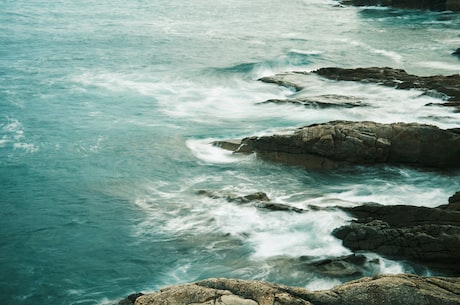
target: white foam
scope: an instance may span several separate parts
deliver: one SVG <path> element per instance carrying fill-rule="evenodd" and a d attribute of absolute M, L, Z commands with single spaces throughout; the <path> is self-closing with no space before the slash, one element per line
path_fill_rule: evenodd
<path fill-rule="evenodd" d="M 361 49 L 372 53 L 381 55 L 386 57 L 390 59 L 396 63 L 397 64 L 399 64 L 403 62 L 403 55 L 398 53 L 397 52 L 384 49 L 381 49 L 375 48 L 365 42 L 347 39 L 337 39 L 338 41 L 343 43 L 347 43 L 353 46 L 358 47 Z"/>
<path fill-rule="evenodd" d="M 245 161 L 249 160 L 253 160 L 254 156 L 252 155 L 247 156 L 239 154 L 234 154 L 230 151 L 222 149 L 211 144 L 212 139 L 203 139 L 201 140 L 187 140 L 186 143 L 187 147 L 191 150 L 194 156 L 206 162 L 211 163 L 229 163 Z"/>
<path fill-rule="evenodd" d="M 5 123 L 0 125 L 2 133 L 4 133 L 0 141 L 0 147 L 6 147 L 11 144 L 11 148 L 15 151 L 19 150 L 28 153 L 34 153 L 39 151 L 39 147 L 32 143 L 28 143 L 24 141 L 26 139 L 22 123 L 16 119 L 11 118 L 7 118 Z"/>
<path fill-rule="evenodd" d="M 40 148 L 34 145 L 35 144 L 27 143 L 14 143 L 13 147 L 15 151 L 16 150 L 22 150 L 28 153 L 34 153 L 38 151 L 39 149 Z"/>
<path fill-rule="evenodd" d="M 342 281 L 336 279 L 318 278 L 316 277 L 310 281 L 309 282 L 305 287 L 307 289 L 313 291 L 327 290 L 337 286 L 343 283 Z"/>

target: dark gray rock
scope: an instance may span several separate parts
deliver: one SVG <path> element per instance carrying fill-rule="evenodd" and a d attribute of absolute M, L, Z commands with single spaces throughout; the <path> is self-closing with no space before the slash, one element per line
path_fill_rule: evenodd
<path fill-rule="evenodd" d="M 379 264 L 379 260 L 374 260 L 370 261 L 363 255 L 352 254 L 347 256 L 331 258 L 324 259 L 310 263 L 309 265 L 313 267 L 315 271 L 323 275 L 328 276 L 339 277 L 358 276 L 362 276 L 368 273 L 374 273 L 369 270 Z"/>
<path fill-rule="evenodd" d="M 239 144 L 232 146 L 238 148 L 233 152 L 256 153 L 259 158 L 293 165 L 300 165 L 308 168 L 329 169 L 346 164 L 373 164 L 378 163 L 401 164 L 423 167 L 444 168 L 460 168 L 460 135 L 452 131 L 441 129 L 435 126 L 415 123 L 403 123 L 383 124 L 372 122 L 333 121 L 327 123 L 315 124 L 300 128 L 293 133 L 268 136 L 244 138 Z M 226 147 L 225 141 L 213 143 L 222 147 Z"/>
<path fill-rule="evenodd" d="M 309 74 L 305 72 L 290 72 L 288 73 L 278 74 L 274 76 L 263 77 L 258 80 L 262 82 L 276 84 L 287 88 L 292 89 L 295 91 L 301 91 L 305 87 L 301 84 L 299 84 L 298 79 L 299 76 L 303 76 L 307 74 Z"/>
<path fill-rule="evenodd" d="M 265 202 L 271 201 L 270 200 L 266 194 L 262 192 L 257 192 L 247 195 L 243 196 L 239 196 L 235 194 L 228 192 L 222 191 L 202 190 L 198 190 L 197 194 L 206 196 L 215 199 L 223 198 L 229 202 L 235 202 L 241 204 L 260 201 Z"/>
<path fill-rule="evenodd" d="M 286 104 L 301 105 L 310 108 L 317 108 L 321 109 L 330 108 L 353 108 L 357 107 L 370 106 L 370 105 L 364 102 L 359 98 L 350 96 L 334 95 L 323 95 L 319 96 L 305 97 L 300 98 L 290 99 L 271 99 L 258 104 L 276 103 L 277 104 Z"/>
<path fill-rule="evenodd" d="M 457 56 L 460 58 L 460 48 L 458 48 L 451 54 Z"/>
<path fill-rule="evenodd" d="M 141 293 L 135 293 L 130 295 L 124 299 L 120 300 L 118 303 L 118 305 L 134 305 L 137 298 L 145 294 Z"/>
<path fill-rule="evenodd" d="M 458 261 L 460 254 L 460 210 L 449 209 L 445 206 L 434 208 L 400 205 L 394 206 L 385 206 L 374 204 L 369 204 L 351 208 L 340 207 L 358 219 L 353 222 L 334 230 L 333 235 L 342 240 L 344 246 L 354 251 L 361 250 L 371 251 L 393 259 L 404 259 L 427 267 L 445 274 L 460 276 L 460 265 Z"/>
<path fill-rule="evenodd" d="M 214 199 L 218 199 L 222 198 L 229 202 L 233 202 L 239 204 L 247 204 L 251 203 L 257 208 L 269 211 L 282 211 L 300 213 L 305 211 L 302 209 L 287 205 L 288 204 L 272 203 L 266 194 L 262 192 L 258 192 L 243 196 L 239 196 L 235 194 L 227 192 L 220 191 L 202 190 L 198 190 L 197 194 L 206 196 Z"/>
<path fill-rule="evenodd" d="M 418 9 L 440 11 L 444 11 L 448 10 L 453 11 L 460 11 L 460 1 L 458 0 L 399 0 L 342 0 L 341 3 L 346 5 L 363 6 L 386 6 L 405 9 Z"/>
<path fill-rule="evenodd" d="M 397 69 L 386 67 L 376 67 L 348 69 L 333 67 L 319 69 L 313 72 L 321 76 L 329 79 L 347 81 L 356 81 L 368 83 L 374 83 L 399 89 L 418 89 L 426 92 L 435 91 L 447 95 L 450 102 L 460 101 L 460 74 L 456 74 L 448 76 L 441 75 L 429 76 L 420 76 L 409 74 L 405 71 L 401 69 Z"/>

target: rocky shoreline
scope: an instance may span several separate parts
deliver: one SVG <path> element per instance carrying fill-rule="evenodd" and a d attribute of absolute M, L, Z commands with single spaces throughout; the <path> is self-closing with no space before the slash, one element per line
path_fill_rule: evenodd
<path fill-rule="evenodd" d="M 345 279 L 357 279 L 327 290 L 315 291 L 262 282 L 231 279 L 208 279 L 194 283 L 173 286 L 148 294 L 136 293 L 120 301 L 118 305 L 171 305 L 175 304 L 244 305 L 323 305 L 387 304 L 400 305 L 439 304 L 452 305 L 460 303 L 460 202 L 460 191 L 449 198 L 449 202 L 432 208 L 409 205 L 388 206 L 372 203 L 349 207 L 328 207 L 327 209 L 342 210 L 354 218 L 351 222 L 335 229 L 331 234 L 342 241 L 343 246 L 351 250 L 352 255 L 328 258 L 317 261 L 306 258 L 292 259 L 289 263 L 320 274 Z M 409 166 L 421 169 L 449 171 L 460 169 L 460 128 L 444 130 L 432 125 L 409 123 L 382 124 L 374 122 L 331 121 L 324 123 L 308 125 L 287 133 L 233 140 L 216 141 L 211 144 L 238 154 L 255 154 L 261 159 L 314 169 L 329 170 L 342 166 L 387 164 L 393 166 Z M 458 106 L 460 99 L 460 75 L 421 77 L 408 74 L 404 71 L 390 68 L 372 68 L 354 69 L 324 68 L 313 72 L 328 79 L 375 83 L 400 89 L 417 89 L 431 95 L 436 94 L 449 106 Z M 326 208 L 312 207 L 302 209 L 272 202 L 265 193 L 259 192 L 247 195 L 235 194 L 218 190 L 198 190 L 195 195 L 218 199 L 240 205 L 250 205 L 269 212 L 294 213 L 306 213 Z M 326 95 L 324 96 L 284 100 L 269 100 L 263 103 L 286 103 L 318 108 L 337 107 L 367 107 L 367 103 L 353 97 Z M 438 276 L 424 276 L 404 274 L 362 277 L 378 271 L 379 259 L 368 259 L 365 253 L 374 253 L 388 259 L 403 260 L 412 266 L 416 266 Z M 291 88 L 297 91 L 301 90 L 306 72 L 291 72 L 264 78 L 261 81 Z"/>
<path fill-rule="evenodd" d="M 367 204 L 349 208 L 337 207 L 356 217 L 350 224 L 337 228 L 332 234 L 343 241 L 344 245 L 357 253 L 348 256 L 318 261 L 310 264 L 322 274 L 338 276 L 355 275 L 359 276 L 362 268 L 369 268 L 369 264 L 379 264 L 358 253 L 362 250 L 372 251 L 387 257 L 412 261 L 442 272 L 449 276 L 421 276 L 408 274 L 390 275 L 379 275 L 372 277 L 359 278 L 328 290 L 312 291 L 306 289 L 262 282 L 231 279 L 209 279 L 194 283 L 178 285 L 164 288 L 157 292 L 133 294 L 118 302 L 118 305 L 179 305 L 183 304 L 236 305 L 296 305 L 301 304 L 310 305 L 385 304 L 400 305 L 439 304 L 451 305 L 460 303 L 460 269 L 457 261 L 460 256 L 460 191 L 449 198 L 449 203 L 433 208 L 410 206 L 383 206 L 375 204 Z M 262 202 L 266 203 L 270 201 L 265 193 L 256 193 L 243 196 L 221 192 L 199 190 L 196 194 L 216 198 L 223 198 L 237 204 L 256 204 Z M 280 211 L 302 213 L 308 210 L 296 211 L 276 208 L 272 211 Z"/>
<path fill-rule="evenodd" d="M 301 288 L 291 287 L 256 281 L 250 281 L 230 279 L 209 279 L 190 284 L 180 285 L 165 288 L 157 292 L 143 295 L 135 294 L 120 302 L 119 305 L 179 305 L 183 304 L 224 305 L 354 305 L 359 304 L 374 305 L 381 304 L 404 305 L 427 305 L 431 304 L 444 305 L 457 305 L 460 298 L 460 278 L 430 277 L 424 277 L 413 275 L 387 275 L 370 278 L 364 278 L 341 285 L 329 290 L 319 291 L 311 291 Z"/>

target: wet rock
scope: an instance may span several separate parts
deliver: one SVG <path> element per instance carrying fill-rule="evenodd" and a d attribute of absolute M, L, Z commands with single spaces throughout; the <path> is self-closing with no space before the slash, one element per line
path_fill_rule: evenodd
<path fill-rule="evenodd" d="M 334 258 L 329 258 L 314 262 L 309 265 L 315 267 L 315 271 L 323 275 L 337 277 L 362 276 L 367 273 L 371 273 L 369 269 L 371 269 L 380 263 L 376 260 L 368 261 L 366 257 L 363 255 L 350 254 L 352 255 Z"/>
<path fill-rule="evenodd" d="M 240 143 L 239 148 L 244 147 L 244 153 L 255 152 L 259 158 L 288 164 L 320 169 L 330 169 L 346 164 L 373 164 L 378 163 L 401 164 L 424 167 L 445 168 L 460 168 L 460 134 L 447 130 L 443 130 L 435 126 L 415 123 L 405 123 L 383 124 L 372 122 L 331 121 L 327 123 L 310 125 L 299 129 L 289 134 L 245 138 Z M 218 142 L 214 144 L 223 146 Z M 239 149 L 234 152 L 239 153 Z"/>
<path fill-rule="evenodd" d="M 404 70 L 387 67 L 372 67 L 351 69 L 347 69 L 335 67 L 327 67 L 321 68 L 310 73 L 304 72 L 288 72 L 258 79 L 264 82 L 277 84 L 286 87 L 299 91 L 305 88 L 305 84 L 310 81 L 311 74 L 315 74 L 328 79 L 344 81 L 356 81 L 364 83 L 372 83 L 392 87 L 396 89 L 416 89 L 422 91 L 424 95 L 430 96 L 448 101 L 441 104 L 445 106 L 457 106 L 460 101 L 460 74 L 455 74 L 447 76 L 442 75 L 426 76 L 420 76 L 409 74 Z"/>
<path fill-rule="evenodd" d="M 120 300 L 118 303 L 118 305 L 134 305 L 137 298 L 145 294 L 141 293 L 135 293 L 130 295 L 124 299 Z"/>
<path fill-rule="evenodd" d="M 363 6 L 387 6 L 396 8 L 407 9 L 418 9 L 440 11 L 444 11 L 448 10 L 453 11 L 460 11 L 460 0 L 427 0 L 423 1 L 417 0 L 342 0 L 341 3 L 346 5 Z"/>
<path fill-rule="evenodd" d="M 299 76 L 301 77 L 306 75 L 309 73 L 303 72 L 290 72 L 286 73 L 278 74 L 274 76 L 263 77 L 258 80 L 267 83 L 277 84 L 277 85 L 298 91 L 299 91 L 305 88 L 304 87 L 300 82 L 299 84 Z"/>
<path fill-rule="evenodd" d="M 240 204 L 244 204 L 253 203 L 254 206 L 260 209 L 271 211 L 281 211 L 301 213 L 305 210 L 298 208 L 285 204 L 276 203 L 272 203 L 266 194 L 262 192 L 258 192 L 243 196 L 239 196 L 235 194 L 227 192 L 218 191 L 202 190 L 198 190 L 197 194 L 206 196 L 214 199 L 218 199 L 222 198 L 230 202 L 234 202 Z"/>
<path fill-rule="evenodd" d="M 457 305 L 460 298 L 460 278 L 424 277 L 412 275 L 388 275 L 371 278 L 364 278 L 341 285 L 329 290 L 319 291 L 310 291 L 306 289 L 255 281 L 228 279 L 209 279 L 194 283 L 167 287 L 158 292 L 147 294 L 136 299 L 135 305 L 183 305 L 187 304 L 232 305 L 347 305 L 365 304 L 370 305 L 384 304 L 401 305 L 426 305 L 430 304 L 449 305 Z"/>
<path fill-rule="evenodd" d="M 460 256 L 460 210 L 448 209 L 444 206 L 433 208 L 400 205 L 394 206 L 384 206 L 373 204 L 349 208 L 343 207 L 341 208 L 358 219 L 347 225 L 338 228 L 333 231 L 333 235 L 342 240 L 344 246 L 354 251 L 361 250 L 371 251 L 393 259 L 404 259 L 427 267 L 442 273 L 456 276 L 460 276 L 460 266 L 457 261 Z"/>
<path fill-rule="evenodd" d="M 242 204 L 258 201 L 266 201 L 266 202 L 270 201 L 270 200 L 266 194 L 262 192 L 257 192 L 247 195 L 243 196 L 239 196 L 235 194 L 229 192 L 221 191 L 203 190 L 200 190 L 196 192 L 198 193 L 196 194 L 207 196 L 211 198 L 216 199 L 222 198 L 228 201 L 229 202 L 234 202 Z"/>
<path fill-rule="evenodd" d="M 437 225 L 450 225 L 460 227 L 460 212 L 452 211 L 448 211 L 440 207 L 434 208 L 416 206 L 406 205 L 394 205 L 394 206 L 374 204 L 367 204 L 354 207 L 337 207 L 347 212 L 361 221 L 372 220 L 380 220 L 393 227 L 399 228 L 430 224 Z"/>
<path fill-rule="evenodd" d="M 275 103 L 278 104 L 289 104 L 300 105 L 311 108 L 317 108 L 321 109 L 330 108 L 351 108 L 358 107 L 369 106 L 369 104 L 365 103 L 360 99 L 356 97 L 345 96 L 339 95 L 323 95 L 319 96 L 305 97 L 300 98 L 290 99 L 272 99 L 265 101 L 259 104 Z"/>
<path fill-rule="evenodd" d="M 403 70 L 386 67 L 373 67 L 365 68 L 347 69 L 332 67 L 319 69 L 312 72 L 329 79 L 347 81 L 356 81 L 368 83 L 374 83 L 399 89 L 418 89 L 429 93 L 433 90 L 448 96 L 448 100 L 452 102 L 456 101 L 460 101 L 460 74 L 456 74 L 448 76 L 439 75 L 433 76 L 418 76 L 410 74 Z"/>
<path fill-rule="evenodd" d="M 460 58 L 460 48 L 458 48 L 451 54 L 457 56 Z"/>
<path fill-rule="evenodd" d="M 259 208 L 271 211 L 282 211 L 299 213 L 303 213 L 305 210 L 288 205 L 285 204 L 275 203 L 260 202 L 255 204 L 255 206 Z"/>

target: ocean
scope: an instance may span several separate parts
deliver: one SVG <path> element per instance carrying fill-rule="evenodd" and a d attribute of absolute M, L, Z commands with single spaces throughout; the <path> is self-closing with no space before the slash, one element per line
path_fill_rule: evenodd
<path fill-rule="evenodd" d="M 400 68 L 417 75 L 454 74 L 460 71 L 460 59 L 450 54 L 460 46 L 460 14 L 449 12 L 412 11 L 374 7 L 344 7 L 332 0 L 264 1 L 179 0 L 83 1 L 2 0 L 0 6 L 0 292 L 2 304 L 113 304 L 130 293 L 153 291 L 165 286 L 213 277 L 253 279 L 324 290 L 347 280 L 302 269 L 292 262 L 301 257 L 316 260 L 351 254 L 330 232 L 351 219 L 346 213 L 331 209 L 312 210 L 307 213 L 270 212 L 198 194 L 200 190 L 226 192 L 240 196 L 264 191 L 272 201 L 300 208 L 346 206 L 374 202 L 387 205 L 408 204 L 433 207 L 447 202 L 448 197 L 460 190 L 460 172 L 423 170 L 401 166 L 358 166 L 325 171 L 312 170 L 261 161 L 250 155 L 235 155 L 211 145 L 211 141 L 285 132 L 305 125 L 336 120 L 368 120 L 380 122 L 420 122 L 450 128 L 459 126 L 460 114 L 450 107 L 424 106 L 440 100 L 416 90 L 398 90 L 373 84 L 330 81 L 311 74 L 311 81 L 301 93 L 257 80 L 261 77 L 289 71 L 311 71 L 321 67 L 355 67 L 384 66 Z M 327 94 L 351 96 L 364 100 L 371 107 L 314 109 L 295 105 L 262 104 L 266 100 Z M 381 262 L 371 274 L 408 272 L 429 275 L 432 271 L 365 253 Z"/>

